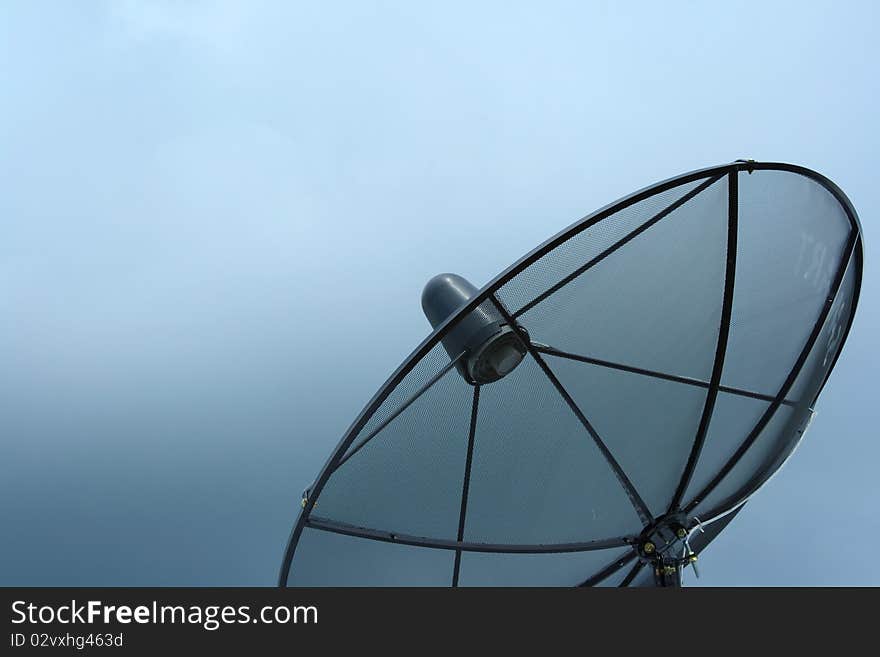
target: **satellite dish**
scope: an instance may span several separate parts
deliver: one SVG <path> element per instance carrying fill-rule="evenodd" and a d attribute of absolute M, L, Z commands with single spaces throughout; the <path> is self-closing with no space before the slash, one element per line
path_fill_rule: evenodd
<path fill-rule="evenodd" d="M 819 394 L 840 353 L 854 315 L 862 273 L 861 227 L 851 203 L 837 186 L 822 175 L 797 165 L 740 161 L 681 175 L 634 193 L 578 221 L 515 263 L 480 290 L 453 273 L 434 277 L 425 288 L 421 304 L 434 330 L 385 383 L 350 427 L 303 498 L 281 566 L 280 585 L 681 585 L 681 572 L 792 454 L 808 427 Z"/>

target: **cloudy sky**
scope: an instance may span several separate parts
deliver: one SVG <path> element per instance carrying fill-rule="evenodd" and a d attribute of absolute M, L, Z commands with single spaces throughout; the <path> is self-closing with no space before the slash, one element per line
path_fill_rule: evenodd
<path fill-rule="evenodd" d="M 440 271 L 456 271 L 481 285 L 525 252 L 579 217 L 639 187 L 684 171 L 745 157 L 799 163 L 825 173 L 845 190 L 862 216 L 867 256 L 861 302 L 852 333 L 801 450 L 701 558 L 702 584 L 880 584 L 871 544 L 880 539 L 876 478 L 876 338 L 880 324 L 872 246 L 877 243 L 878 59 L 876 2 L 582 3 L 358 3 L 218 2 L 5 2 L 0 9 L 0 307 L 6 320 L 0 323 L 0 521 L 6 529 L 0 549 L 0 584 L 272 585 L 299 497 L 356 413 L 429 329 L 418 305 L 423 282 Z"/>

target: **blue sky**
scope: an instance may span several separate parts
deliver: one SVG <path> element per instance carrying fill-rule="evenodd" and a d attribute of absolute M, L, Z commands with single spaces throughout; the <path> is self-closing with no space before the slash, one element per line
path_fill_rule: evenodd
<path fill-rule="evenodd" d="M 637 188 L 683 171 L 744 157 L 800 163 L 828 175 L 848 193 L 863 221 L 866 257 L 861 301 L 850 339 L 825 391 L 808 437 L 793 459 L 701 558 L 703 584 L 880 584 L 870 545 L 879 539 L 874 373 L 880 369 L 875 340 L 880 326 L 872 256 L 880 198 L 874 167 L 878 145 L 877 6 L 874 2 L 584 3 L 480 3 L 11 2 L 0 7 L 0 226 L 0 307 L 6 320 L 0 324 L 0 522 L 11 530 L 0 546 L 0 582 L 7 584 L 272 584 L 299 497 L 355 414 L 429 329 L 418 304 L 423 283 L 439 271 L 455 271 L 481 285 L 529 249 L 579 217 Z"/>

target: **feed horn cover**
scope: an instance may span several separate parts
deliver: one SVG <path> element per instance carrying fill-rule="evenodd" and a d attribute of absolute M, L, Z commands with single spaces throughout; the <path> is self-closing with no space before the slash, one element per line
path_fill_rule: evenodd
<path fill-rule="evenodd" d="M 842 348 L 855 311 L 862 271 L 862 248 L 857 214 L 841 190 L 822 175 L 795 165 L 739 161 L 682 175 L 641 190 L 575 223 L 517 262 L 479 291 L 454 275 L 445 283 L 465 285 L 460 303 L 426 312 L 436 328 L 389 379 L 354 422 L 303 499 L 281 569 L 280 585 L 607 585 L 657 583 L 656 559 L 698 552 L 794 451 L 810 420 L 818 396 Z M 482 350 L 497 351 L 498 371 L 474 368 Z"/>

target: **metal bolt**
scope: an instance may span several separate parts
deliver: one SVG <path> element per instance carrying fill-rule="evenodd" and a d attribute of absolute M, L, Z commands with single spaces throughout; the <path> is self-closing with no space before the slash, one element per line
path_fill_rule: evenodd
<path fill-rule="evenodd" d="M 687 532 L 685 528 L 680 526 L 676 532 L 677 537 L 681 539 L 685 538 L 687 536 Z"/>
<path fill-rule="evenodd" d="M 650 554 L 654 552 L 655 550 L 655 546 L 651 541 L 647 542 L 643 545 L 643 550 L 646 554 Z"/>

